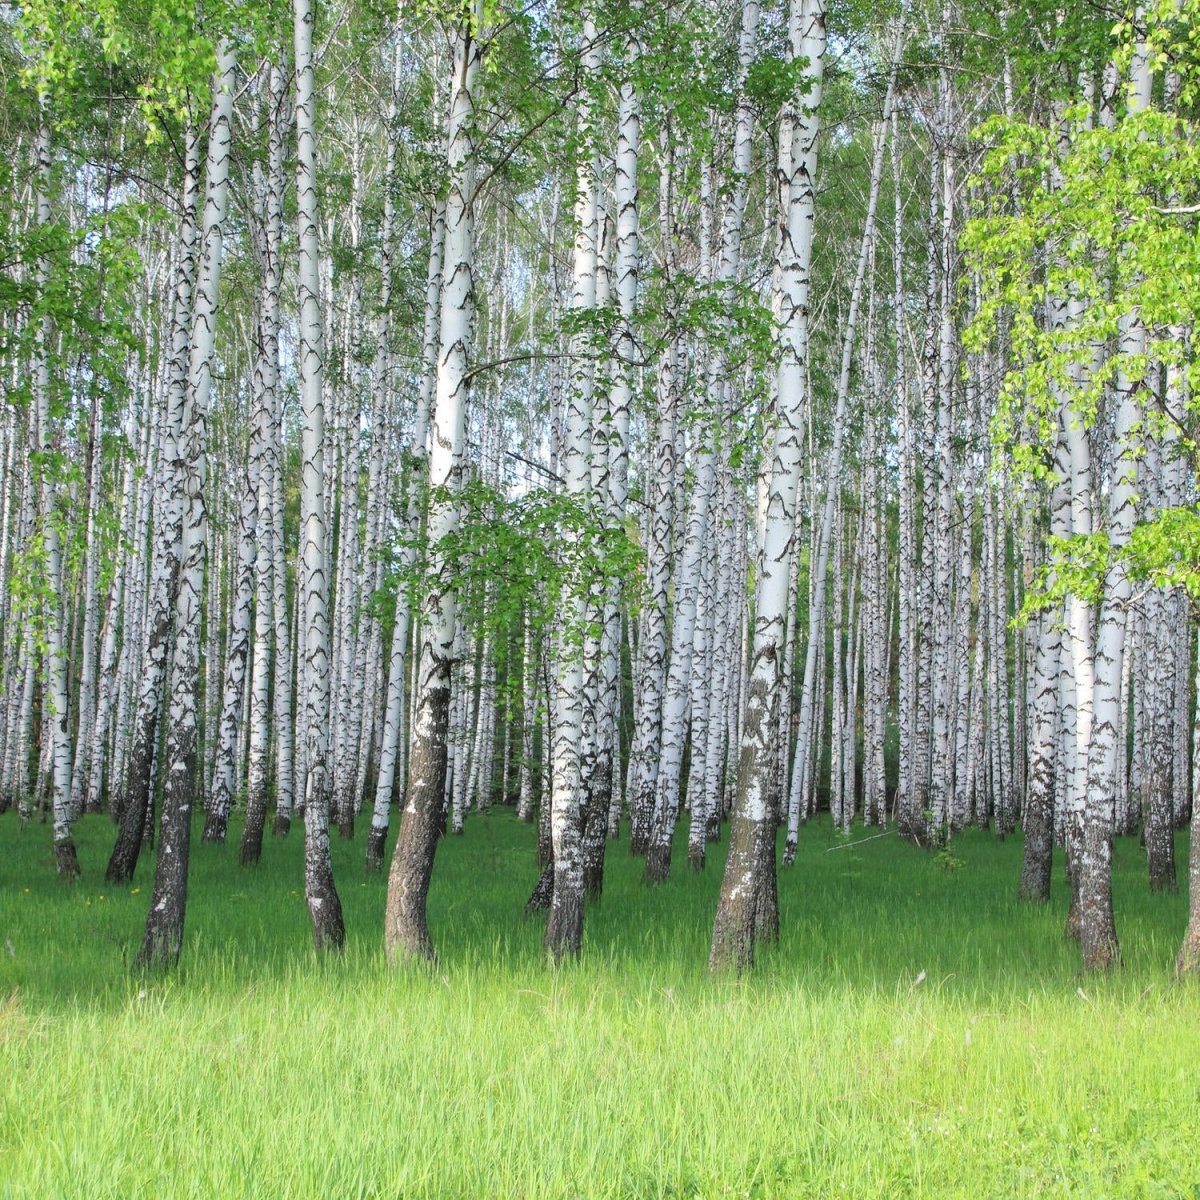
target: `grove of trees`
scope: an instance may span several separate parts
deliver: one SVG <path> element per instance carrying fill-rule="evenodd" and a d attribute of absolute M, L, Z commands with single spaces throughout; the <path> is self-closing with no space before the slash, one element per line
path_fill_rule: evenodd
<path fill-rule="evenodd" d="M 251 873 L 277 836 L 305 838 L 304 890 L 317 949 L 338 950 L 346 937 L 329 842 L 369 822 L 364 870 L 389 869 L 384 941 L 392 961 L 436 955 L 425 904 L 439 844 L 487 806 L 508 805 L 538 828 L 527 912 L 542 915 L 551 960 L 580 954 L 587 908 L 602 896 L 606 852 L 642 855 L 647 887 L 670 887 L 672 869 L 706 869 L 708 845 L 729 839 L 709 964 L 741 971 L 780 930 L 775 881 L 819 810 L 848 832 L 856 820 L 936 853 L 969 823 L 1024 837 L 1020 895 L 1045 903 L 1058 861 L 1072 896 L 1067 928 L 1089 969 L 1120 964 L 1111 882 L 1113 836 L 1142 834 L 1149 888 L 1176 889 L 1175 832 L 1193 817 L 1200 541 L 1194 331 L 1200 300 L 1200 1 L 1050 5 L 1041 0 L 767 0 L 295 1 L 34 0 L 0 6 L 0 465 L 0 810 L 51 822 L 58 875 L 79 876 L 72 829 L 84 813 L 113 819 L 109 880 L 127 882 L 152 851 L 154 878 L 139 962 L 172 965 L 184 942 L 190 842 L 240 839 L 239 862 Z M 1177 967 L 1200 967 L 1200 839 L 1191 842 L 1191 919 Z"/>

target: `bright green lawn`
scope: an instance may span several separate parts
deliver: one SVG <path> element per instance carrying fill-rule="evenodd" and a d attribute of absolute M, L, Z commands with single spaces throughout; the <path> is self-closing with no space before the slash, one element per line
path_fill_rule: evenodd
<path fill-rule="evenodd" d="M 350 938 L 343 961 L 315 961 L 301 891 L 301 835 L 267 843 L 264 866 L 250 873 L 236 867 L 236 829 L 227 847 L 195 846 L 185 959 L 174 979 L 137 980 L 124 967 L 139 939 L 150 892 L 150 862 L 141 865 L 137 888 L 111 892 L 100 882 L 113 831 L 106 818 L 86 818 L 77 829 L 85 881 L 72 888 L 54 878 L 47 826 L 20 830 L 12 813 L 0 818 L 0 1198 L 150 1198 L 565 1197 L 1200 1197 L 1200 988 L 1170 978 L 1186 912 L 1183 897 L 1149 896 L 1137 842 L 1117 846 L 1117 910 L 1126 968 L 1111 980 L 1080 977 L 1075 948 L 1061 940 L 1066 891 L 1056 866 L 1054 904 L 1040 911 L 1014 901 L 1021 842 L 971 832 L 954 843 L 958 870 L 889 838 L 827 853 L 840 840 L 825 822 L 804 829 L 797 865 L 781 872 L 782 943 L 746 980 L 711 980 L 704 969 L 724 847 L 700 876 L 680 864 L 666 888 L 646 890 L 623 842 L 611 847 L 605 900 L 589 912 L 583 964 L 552 972 L 540 963 L 541 923 L 519 915 L 534 878 L 531 830 L 501 811 L 469 819 L 465 836 L 442 843 L 429 905 L 439 968 L 388 971 L 381 950 L 385 879 L 363 875 L 361 839 L 333 846 Z"/>

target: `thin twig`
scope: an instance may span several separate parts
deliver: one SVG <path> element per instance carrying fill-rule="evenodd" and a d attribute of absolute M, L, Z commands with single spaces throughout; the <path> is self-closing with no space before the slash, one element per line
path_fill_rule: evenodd
<path fill-rule="evenodd" d="M 860 845 L 873 840 L 894 835 L 892 831 L 885 831 L 885 832 L 851 842 L 833 846 L 827 848 L 826 852 L 848 848 Z"/>

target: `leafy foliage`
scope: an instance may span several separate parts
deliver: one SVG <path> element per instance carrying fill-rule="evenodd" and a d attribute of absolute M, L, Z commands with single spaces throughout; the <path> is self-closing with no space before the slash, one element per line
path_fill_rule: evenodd
<path fill-rule="evenodd" d="M 1095 427 L 1118 378 L 1134 389 L 1143 410 L 1139 434 L 1144 439 L 1169 431 L 1190 449 L 1200 372 L 1187 331 L 1200 315 L 1200 226 L 1195 179 L 1200 178 L 1200 124 L 1186 111 L 1200 83 L 1192 29 L 1168 4 L 1147 12 L 1144 30 L 1123 22 L 1114 27 L 1109 49 L 1117 62 L 1130 63 L 1133 37 L 1145 33 L 1153 61 L 1175 70 L 1173 104 L 1125 112 L 1121 92 L 1099 100 L 1113 107 L 1112 120 L 1097 120 L 1090 101 L 1060 106 L 1049 123 L 996 117 L 976 132 L 988 146 L 979 181 L 985 194 L 964 233 L 963 243 L 982 287 L 982 302 L 965 338 L 969 350 L 982 351 L 1003 332 L 1011 356 L 992 430 L 997 441 L 1011 452 L 1017 472 L 1049 479 L 1061 419 Z M 1053 542 L 1051 559 L 1026 602 L 1026 612 L 1037 611 L 1069 593 L 1093 598 L 1110 558 L 1101 534 L 1091 538 Z M 1136 576 L 1187 585 L 1196 562 L 1183 540 L 1179 556 L 1167 549 L 1171 533 L 1182 538 L 1189 527 L 1176 516 L 1139 531 L 1125 556 Z M 1162 370 L 1176 372 L 1179 392 L 1189 398 L 1183 416 L 1165 413 Z M 1133 351 L 1119 334 L 1132 321 L 1147 335 Z"/>
<path fill-rule="evenodd" d="M 498 641 L 527 617 L 536 636 L 544 637 L 555 627 L 561 635 L 581 643 L 587 627 L 569 628 L 561 624 L 560 600 L 565 590 L 583 599 L 612 582 L 623 589 L 631 602 L 637 600 L 643 556 L 624 528 L 614 529 L 601 520 L 586 498 L 539 488 L 514 497 L 475 479 L 455 494 L 442 497 L 460 504 L 460 528 L 439 542 L 437 555 L 429 554 L 424 536 L 418 539 L 415 565 L 409 570 L 396 566 L 389 582 L 412 589 L 414 597 L 441 586 L 449 578 L 462 617 L 473 628 L 490 633 Z"/>

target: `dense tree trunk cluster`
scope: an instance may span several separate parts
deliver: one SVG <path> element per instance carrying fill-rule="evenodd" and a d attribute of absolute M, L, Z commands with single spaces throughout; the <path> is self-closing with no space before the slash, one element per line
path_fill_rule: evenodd
<path fill-rule="evenodd" d="M 837 30 L 822 0 L 706 0 L 698 6 L 455 3 L 440 15 L 294 0 L 291 29 L 236 4 L 208 14 L 195 64 L 83 20 L 57 32 L 37 4 L 2 39 L 42 83 L 7 82 L 11 152 L 3 169 L 0 475 L 0 809 L 51 822 L 58 874 L 79 876 L 71 829 L 84 812 L 113 818 L 109 881 L 128 882 L 151 845 L 156 865 L 141 962 L 171 964 L 182 947 L 193 809 L 210 844 L 236 833 L 248 869 L 303 817 L 306 901 L 318 950 L 345 940 L 329 837 L 352 837 L 366 808 L 366 868 L 380 870 L 393 839 L 384 935 L 390 958 L 435 956 L 425 907 L 439 839 L 494 804 L 538 825 L 528 912 L 545 912 L 548 957 L 581 953 L 587 907 L 601 898 L 607 844 L 625 835 L 649 885 L 669 885 L 675 852 L 703 871 L 713 842 L 729 838 L 710 964 L 743 969 L 778 931 L 776 843 L 790 865 L 806 822 L 824 810 L 845 833 L 858 821 L 936 850 L 971 823 L 1025 838 L 1020 896 L 1047 901 L 1061 847 L 1084 964 L 1103 969 L 1120 961 L 1111 887 L 1112 838 L 1142 834 L 1152 889 L 1177 888 L 1174 833 L 1190 819 L 1196 783 L 1194 563 L 1159 517 L 1195 514 L 1193 291 L 1166 288 L 1146 247 L 1195 228 L 1186 164 L 1196 152 L 1196 82 L 1167 21 L 1136 12 L 1115 32 L 1094 12 L 1062 20 L 1037 5 L 903 4 Z M 1121 163 L 1152 151 L 1180 167 L 1121 193 Z M 104 105 L 85 111 L 69 79 L 105 68 L 114 81 Z M 1200 917 L 1193 917 L 1178 966 L 1200 962 Z M 1023 19 L 1032 47 L 1010 44 Z"/>

